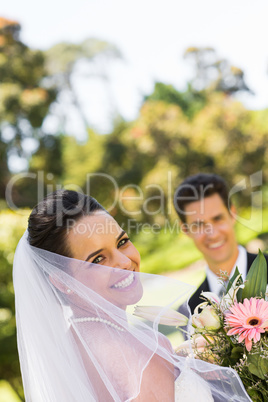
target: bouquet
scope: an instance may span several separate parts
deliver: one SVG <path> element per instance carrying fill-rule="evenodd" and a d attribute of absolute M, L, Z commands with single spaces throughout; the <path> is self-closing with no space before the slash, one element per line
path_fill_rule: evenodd
<path fill-rule="evenodd" d="M 248 394 L 253 401 L 268 401 L 268 300 L 266 292 L 267 280 L 267 263 L 260 250 L 258 255 L 251 266 L 244 283 L 237 267 L 234 274 L 230 279 L 225 288 L 225 292 L 221 298 L 210 292 L 202 292 L 204 302 L 197 306 L 193 314 L 190 329 L 190 341 L 183 342 L 175 352 L 179 353 L 184 352 L 193 353 L 194 357 L 219 365 L 235 369 L 241 379 Z M 180 313 L 173 311 L 165 312 L 165 317 L 161 317 L 159 322 L 163 324 L 180 326 L 185 324 L 185 319 Z M 157 314 L 156 307 L 136 307 L 136 314 L 150 320 Z M 225 283 L 226 276 L 223 272 L 222 282 Z"/>

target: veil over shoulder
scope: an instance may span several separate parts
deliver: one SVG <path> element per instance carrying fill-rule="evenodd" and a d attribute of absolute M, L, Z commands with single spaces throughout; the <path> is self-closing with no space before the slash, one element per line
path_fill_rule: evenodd
<path fill-rule="evenodd" d="M 129 271 L 69 258 L 30 246 L 27 240 L 27 230 L 19 243 L 15 254 L 13 275 L 15 295 L 18 348 L 26 401 L 40 402 L 137 401 L 197 401 L 195 392 L 203 395 L 203 401 L 209 401 L 208 396 L 217 401 L 250 401 L 237 374 L 232 369 L 220 367 L 188 357 L 179 356 L 175 354 L 168 339 L 158 331 L 159 319 L 171 305 L 177 307 L 192 294 L 193 287 L 166 277 Z M 163 306 L 154 323 L 149 323 L 133 315 L 134 308 L 136 304 Z"/>

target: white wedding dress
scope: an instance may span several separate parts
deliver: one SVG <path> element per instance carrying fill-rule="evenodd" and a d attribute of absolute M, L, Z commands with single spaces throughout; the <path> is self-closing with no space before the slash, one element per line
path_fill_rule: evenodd
<path fill-rule="evenodd" d="M 187 367 L 185 368 L 175 382 L 175 402 L 213 402 L 214 400 L 211 393 L 210 389 L 207 383 L 198 375 L 194 371 Z"/>

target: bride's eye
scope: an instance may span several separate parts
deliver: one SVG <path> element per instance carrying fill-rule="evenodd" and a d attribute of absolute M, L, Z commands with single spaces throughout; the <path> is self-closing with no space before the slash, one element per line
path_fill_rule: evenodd
<path fill-rule="evenodd" d="M 102 261 L 104 257 L 100 255 L 96 257 L 92 262 L 93 263 L 97 264 Z"/>
<path fill-rule="evenodd" d="M 118 248 L 124 245 L 129 241 L 131 240 L 128 238 L 123 238 L 125 239 L 121 239 L 118 243 Z"/>

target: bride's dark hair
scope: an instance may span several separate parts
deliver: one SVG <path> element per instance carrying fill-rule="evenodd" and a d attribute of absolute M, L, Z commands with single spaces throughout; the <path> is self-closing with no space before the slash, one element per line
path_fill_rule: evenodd
<path fill-rule="evenodd" d="M 89 215 L 98 210 L 105 210 L 93 197 L 69 190 L 59 190 L 50 194 L 34 207 L 29 217 L 28 224 L 28 240 L 31 246 L 36 247 L 65 256 L 71 257 L 69 248 L 66 239 L 68 231 L 73 223 L 78 221 L 82 216 Z"/>

